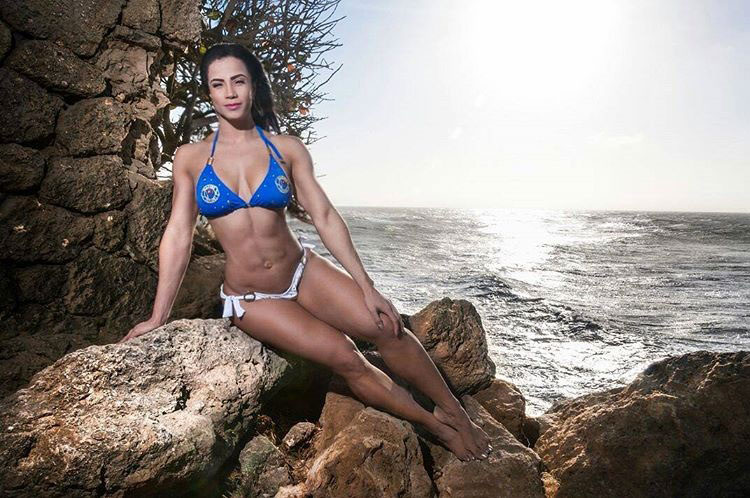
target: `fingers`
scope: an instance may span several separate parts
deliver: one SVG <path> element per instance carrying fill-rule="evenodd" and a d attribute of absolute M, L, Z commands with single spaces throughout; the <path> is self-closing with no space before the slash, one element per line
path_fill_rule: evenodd
<path fill-rule="evenodd" d="M 389 298 L 387 302 L 389 306 L 389 315 L 394 325 L 394 333 L 397 337 L 399 334 L 404 332 L 404 325 L 402 320 L 400 314 Z"/>
<path fill-rule="evenodd" d="M 378 314 L 378 313 L 377 309 L 372 309 L 368 307 L 368 308 L 373 319 L 375 323 L 378 327 L 379 329 L 383 329 L 383 323 Z"/>
<path fill-rule="evenodd" d="M 391 302 L 391 307 L 393 311 L 395 318 L 395 322 L 397 325 L 398 329 L 398 333 L 405 333 L 405 325 L 402 319 L 400 314 L 394 305 Z"/>
<path fill-rule="evenodd" d="M 383 320 L 379 318 L 379 314 L 381 313 L 385 315 L 389 318 L 393 325 L 393 329 L 392 329 L 394 336 L 398 337 L 398 333 L 399 329 L 398 320 L 394 315 L 392 308 L 389 303 L 386 302 L 387 306 L 383 306 L 382 308 L 378 308 L 378 318 L 376 322 L 381 330 L 384 328 Z"/>

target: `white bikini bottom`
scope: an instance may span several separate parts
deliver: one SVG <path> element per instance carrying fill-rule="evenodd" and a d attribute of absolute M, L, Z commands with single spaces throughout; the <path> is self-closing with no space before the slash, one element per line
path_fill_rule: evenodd
<path fill-rule="evenodd" d="M 303 254 L 297 265 L 288 289 L 281 293 L 274 293 L 252 292 L 242 295 L 228 295 L 223 292 L 223 282 L 220 287 L 220 297 L 224 299 L 223 318 L 231 317 L 234 313 L 237 317 L 242 317 L 246 311 L 240 305 L 239 300 L 249 301 L 253 301 L 261 299 L 294 299 L 298 294 L 298 285 L 303 273 L 307 260 L 307 248 L 314 248 L 314 244 L 301 241 L 307 237 L 299 235 L 298 239 L 303 247 Z"/>

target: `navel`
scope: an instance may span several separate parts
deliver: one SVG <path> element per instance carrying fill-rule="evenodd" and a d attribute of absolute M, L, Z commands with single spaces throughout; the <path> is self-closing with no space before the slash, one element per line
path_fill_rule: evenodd
<path fill-rule="evenodd" d="M 264 266 L 265 268 L 270 269 L 273 265 L 273 263 L 269 260 L 268 260 L 264 262 Z"/>

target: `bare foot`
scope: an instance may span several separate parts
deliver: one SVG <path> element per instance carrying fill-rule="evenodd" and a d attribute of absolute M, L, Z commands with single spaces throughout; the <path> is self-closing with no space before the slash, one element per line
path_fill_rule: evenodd
<path fill-rule="evenodd" d="M 475 458 L 470 451 L 466 449 L 461 436 L 459 432 L 458 432 L 448 425 L 443 423 L 436 419 L 433 427 L 426 427 L 443 442 L 454 455 L 462 461 L 470 461 L 475 460 Z"/>
<path fill-rule="evenodd" d="M 487 458 L 492 448 L 490 444 L 490 438 L 483 429 L 474 423 L 468 416 L 461 406 L 461 412 L 451 414 L 436 404 L 433 410 L 434 417 L 444 424 L 448 425 L 458 431 L 462 438 L 465 446 L 476 458 L 483 459 Z"/>

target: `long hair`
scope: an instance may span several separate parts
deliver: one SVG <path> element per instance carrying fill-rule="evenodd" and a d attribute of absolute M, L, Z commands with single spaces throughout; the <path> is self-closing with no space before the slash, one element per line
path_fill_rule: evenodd
<path fill-rule="evenodd" d="M 202 57 L 199 65 L 200 75 L 200 86 L 206 97 L 210 95 L 208 83 L 208 67 L 214 61 L 229 56 L 235 57 L 243 61 L 250 76 L 253 90 L 253 100 L 251 108 L 251 114 L 254 122 L 266 131 L 272 130 L 277 134 L 281 134 L 279 122 L 275 109 L 273 92 L 267 75 L 260 61 L 255 54 L 243 45 L 236 43 L 221 42 L 211 46 Z M 313 224 L 310 216 L 299 203 L 296 196 L 296 189 L 292 178 L 292 197 L 287 208 L 289 213 L 296 218 L 308 224 Z"/>

